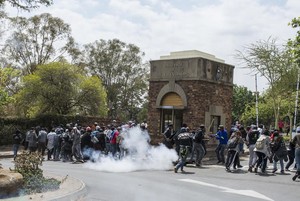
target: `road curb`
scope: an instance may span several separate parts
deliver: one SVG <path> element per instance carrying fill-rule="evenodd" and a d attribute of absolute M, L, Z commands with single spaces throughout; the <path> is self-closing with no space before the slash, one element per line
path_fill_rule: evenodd
<path fill-rule="evenodd" d="M 60 186 L 58 190 L 34 194 L 15 197 L 4 199 L 2 200 L 7 201 L 17 201 L 22 200 L 27 201 L 38 201 L 42 200 L 61 201 L 77 201 L 84 200 L 84 198 L 87 193 L 87 191 L 85 183 L 81 180 L 77 178 L 73 177 L 68 177 L 66 178 L 52 174 L 46 173 L 45 177 L 49 178 L 53 178 L 57 179 L 61 181 L 64 180 Z"/>

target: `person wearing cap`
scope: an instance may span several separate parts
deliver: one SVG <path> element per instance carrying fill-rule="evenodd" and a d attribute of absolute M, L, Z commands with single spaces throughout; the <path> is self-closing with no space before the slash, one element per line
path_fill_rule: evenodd
<path fill-rule="evenodd" d="M 225 164 L 225 155 L 224 153 L 227 145 L 228 139 L 228 134 L 226 130 L 225 130 L 223 125 L 221 125 L 219 126 L 219 130 L 215 135 L 216 139 L 219 140 L 219 143 L 215 151 L 217 156 L 218 162 L 216 163 L 220 163 Z"/>

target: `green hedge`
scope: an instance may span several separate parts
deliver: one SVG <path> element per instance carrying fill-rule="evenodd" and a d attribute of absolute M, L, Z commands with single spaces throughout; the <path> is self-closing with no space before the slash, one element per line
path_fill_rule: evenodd
<path fill-rule="evenodd" d="M 86 116 L 75 116 L 55 115 L 41 115 L 39 116 L 31 119 L 25 118 L 0 118 L 0 146 L 3 145 L 8 145 L 12 144 L 12 136 L 14 132 L 18 129 L 19 129 L 24 136 L 25 138 L 25 133 L 32 127 L 40 126 L 41 127 L 45 127 L 49 129 L 50 131 L 50 129 L 59 125 L 65 125 L 69 123 L 77 123 L 78 125 L 85 126 L 91 126 L 95 123 L 93 122 L 98 122 L 99 125 L 103 124 L 104 125 L 110 124 L 112 121 L 111 119 L 105 118 Z"/>

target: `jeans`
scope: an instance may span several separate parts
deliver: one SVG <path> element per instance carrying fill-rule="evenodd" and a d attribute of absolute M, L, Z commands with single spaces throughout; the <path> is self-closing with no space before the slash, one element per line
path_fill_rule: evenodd
<path fill-rule="evenodd" d="M 227 145 L 225 144 L 218 144 L 218 145 L 215 151 L 217 156 L 218 162 L 226 163 L 225 162 L 225 158 L 224 153 Z"/>
<path fill-rule="evenodd" d="M 18 144 L 13 144 L 13 147 L 14 159 L 16 158 L 18 150 L 20 145 Z"/>
<path fill-rule="evenodd" d="M 229 168 L 230 168 L 230 167 L 233 163 L 234 168 L 237 164 L 237 160 L 236 159 L 238 152 L 234 150 L 229 150 L 228 153 L 226 163 L 226 167 Z"/>
<path fill-rule="evenodd" d="M 196 155 L 196 159 L 195 161 L 196 165 L 200 165 L 205 153 L 205 150 L 203 146 L 202 147 L 202 143 L 199 143 L 193 142 L 193 146 L 191 158 L 190 160 L 192 161 L 195 153 Z"/>
<path fill-rule="evenodd" d="M 190 151 L 189 152 L 189 147 L 180 146 L 180 149 L 179 154 L 180 152 L 179 156 L 180 155 L 178 164 L 175 166 L 176 172 L 180 167 L 182 172 L 183 170 L 183 168 L 186 162 L 187 156 L 188 156 Z M 182 155 L 184 154 L 181 154 L 181 153 L 183 149 L 186 149 L 186 154 Z"/>
<path fill-rule="evenodd" d="M 284 171 L 284 165 L 283 158 L 281 159 L 279 159 L 281 170 L 282 171 Z M 273 170 L 277 170 L 277 163 L 278 161 L 273 160 Z"/>
<path fill-rule="evenodd" d="M 261 152 L 256 152 L 256 154 L 258 158 L 258 160 L 256 162 L 256 170 L 261 164 L 261 168 L 262 172 L 265 172 L 266 170 L 268 157 L 263 153 Z"/>
<path fill-rule="evenodd" d="M 254 153 L 255 144 L 251 144 L 250 146 L 249 144 L 249 167 L 253 167 L 254 166 L 257 159 L 257 156 L 255 151 Z"/>

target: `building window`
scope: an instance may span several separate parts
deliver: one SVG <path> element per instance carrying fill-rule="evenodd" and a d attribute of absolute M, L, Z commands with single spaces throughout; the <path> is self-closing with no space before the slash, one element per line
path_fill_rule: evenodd
<path fill-rule="evenodd" d="M 211 124 L 210 131 L 212 133 L 216 133 L 218 130 L 218 128 L 221 123 L 221 117 L 219 116 L 212 115 L 211 118 L 211 122 L 210 120 Z"/>

